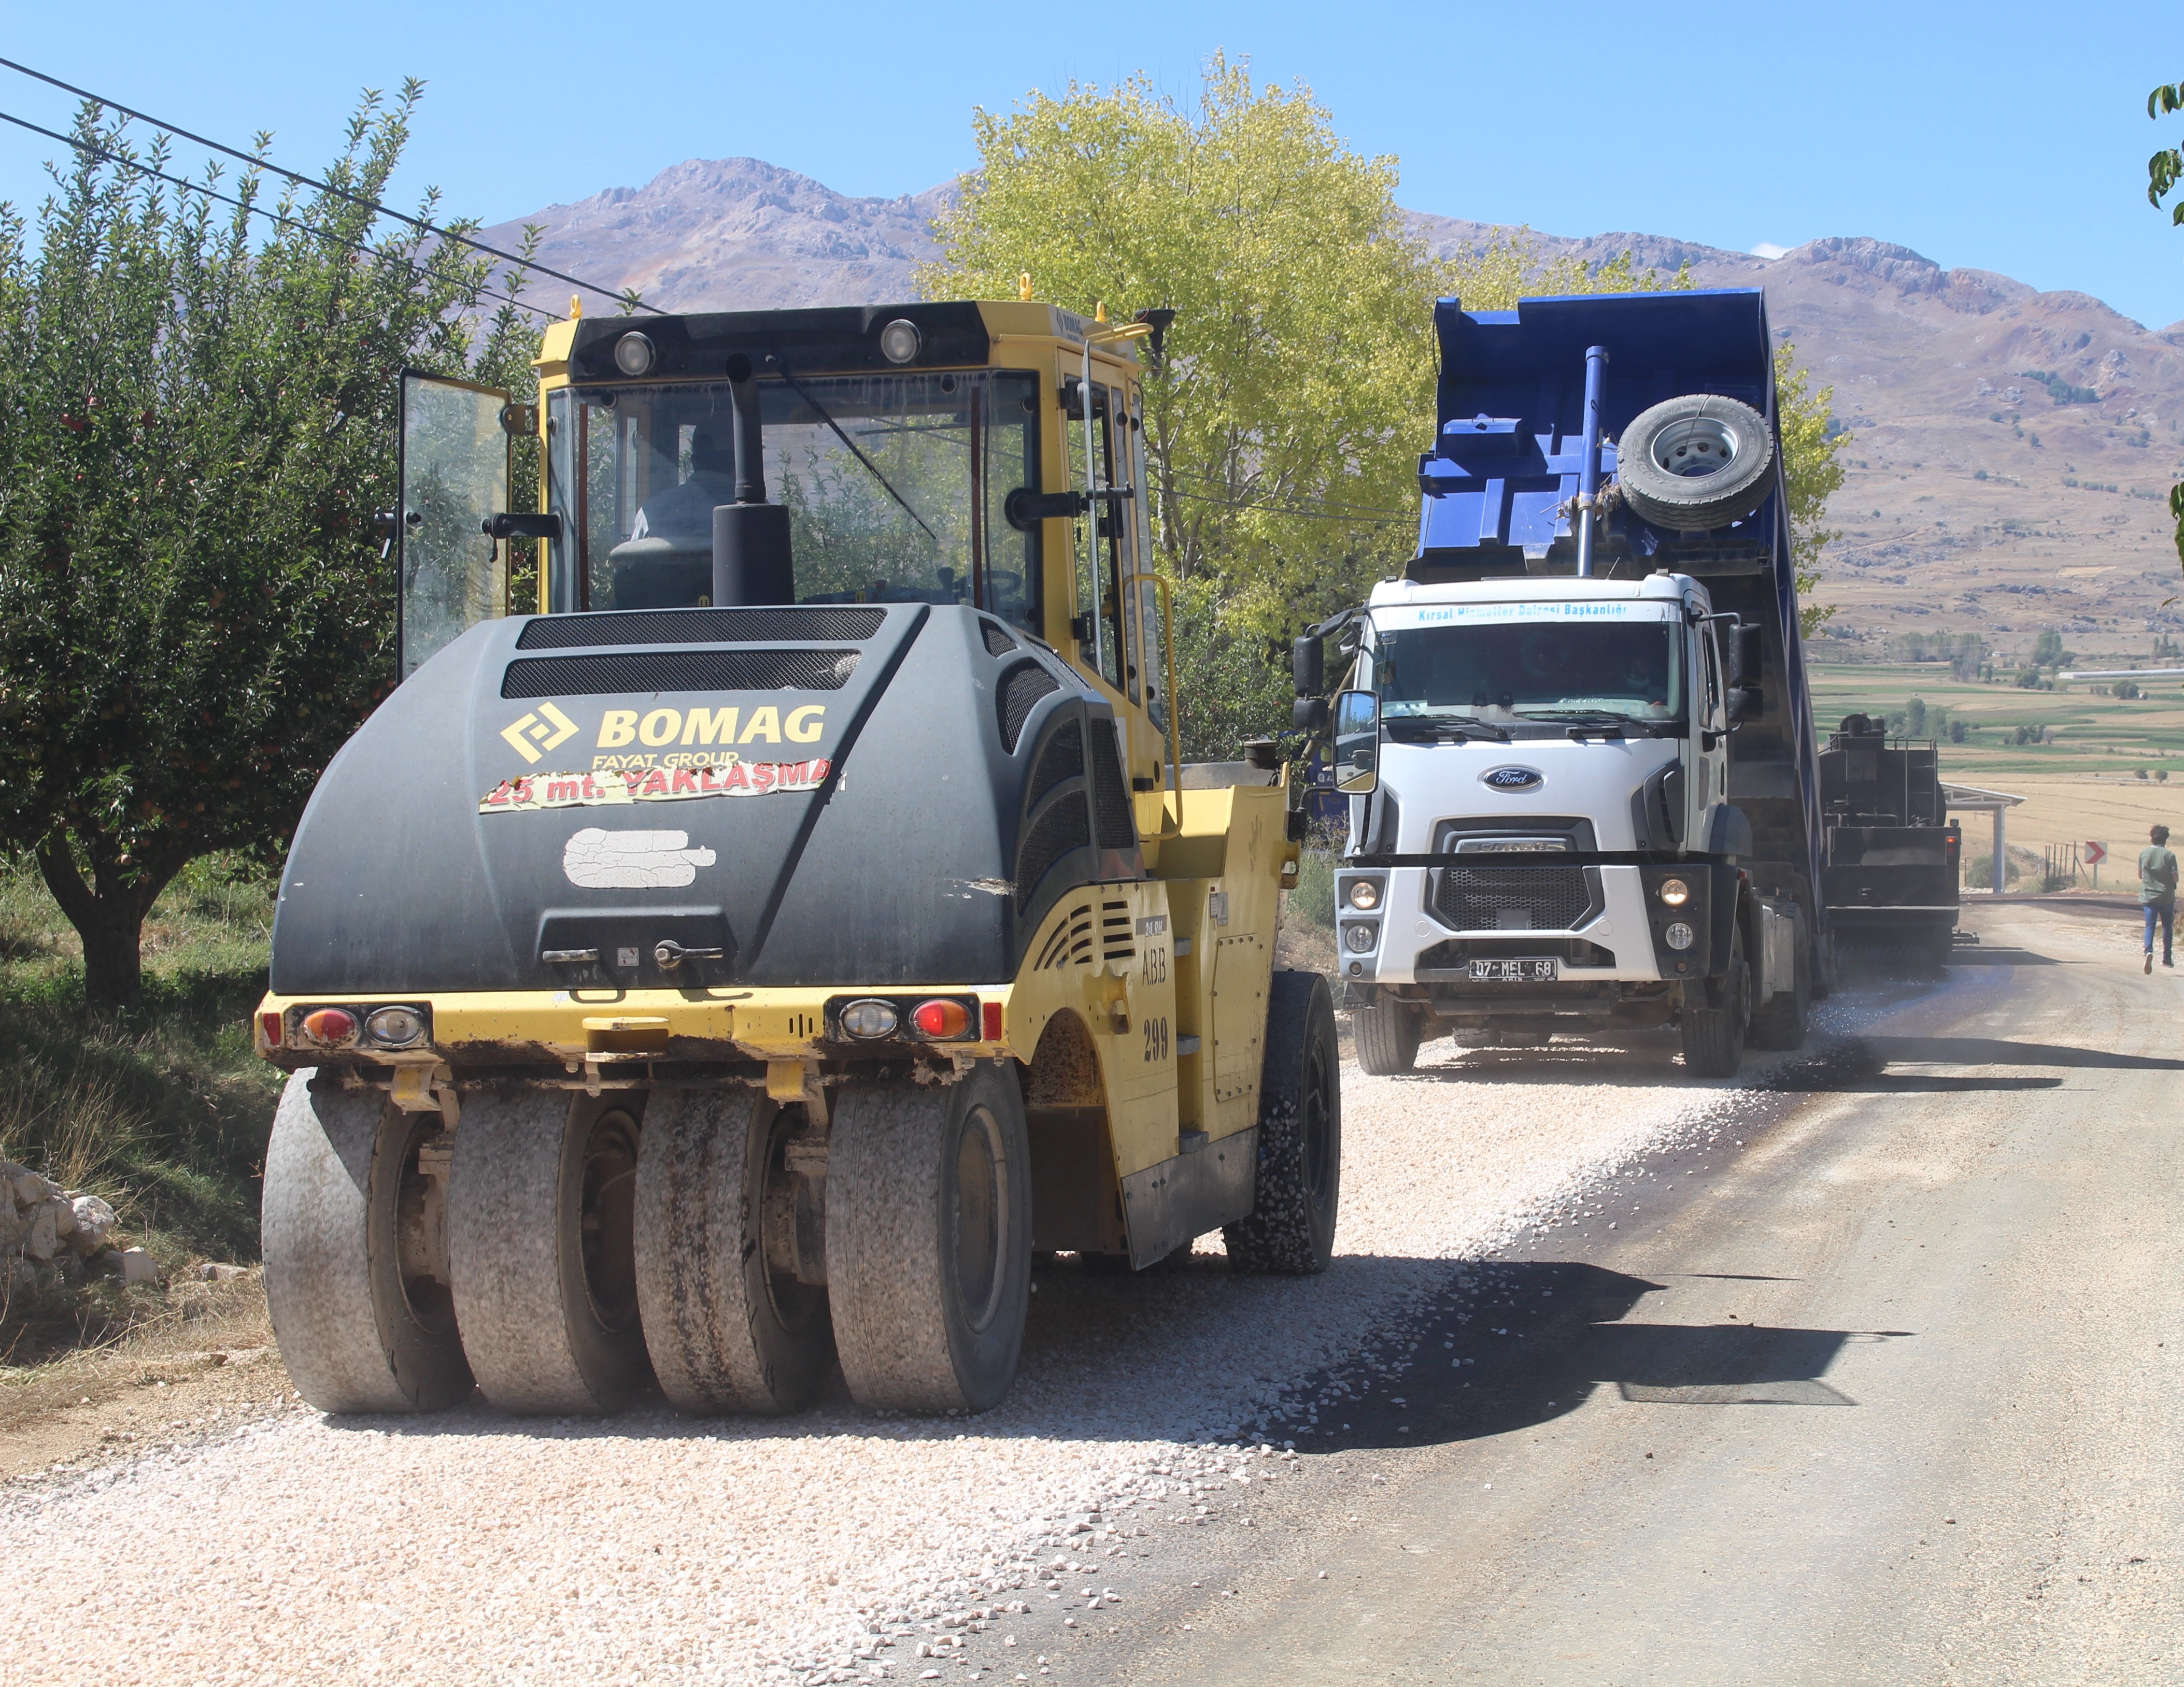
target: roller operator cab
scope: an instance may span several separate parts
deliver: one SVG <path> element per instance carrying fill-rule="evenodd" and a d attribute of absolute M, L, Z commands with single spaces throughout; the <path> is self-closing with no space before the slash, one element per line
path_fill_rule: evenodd
<path fill-rule="evenodd" d="M 264 1231 L 269 1299 L 285 1357 L 305 1397 L 326 1410 L 424 1410 L 481 1391 L 504 1409 L 610 1411 L 656 1387 L 683 1410 L 793 1411 L 838 1366 L 855 1398 L 875 1409 L 979 1411 L 1000 1400 L 1015 1374 L 1035 1250 L 1144 1268 L 1218 1228 L 1238 1268 L 1309 1273 L 1328 1262 L 1339 1195 L 1340 1117 L 1333 1012 L 1323 980 L 1273 969 L 1276 905 L 1297 860 L 1283 778 L 1178 767 L 1163 583 L 1152 571 L 1142 482 L 1138 349 L 1156 324 L 1112 325 L 1028 301 L 575 320 L 548 332 L 537 403 L 412 374 L 403 380 L 402 683 L 328 767 L 295 835 L 281 889 L 259 1050 L 292 1073 L 269 1150 Z M 507 509 L 510 437 L 536 432 L 545 470 L 540 511 Z M 506 557 L 512 539 L 536 543 L 536 601 L 510 604 Z"/>
<path fill-rule="evenodd" d="M 1793 1049 L 1804 1040 L 1808 1003 L 1828 986 L 1832 954 L 1813 728 L 1805 687 L 1763 300 L 1751 291 L 1524 300 L 1513 312 L 1469 312 L 1441 300 L 1439 433 L 1421 463 L 1421 543 L 1404 574 L 1298 643 L 1299 724 L 1331 732 L 1334 780 L 1350 798 L 1350 835 L 1337 874 L 1337 948 L 1361 1065 L 1383 1073 L 1409 1067 L 1422 1039 L 1445 1034 L 1470 1044 L 1537 1045 L 1557 1035 L 1674 1025 L 1694 1072 L 1724 1077 L 1738 1070 L 1746 1044 Z M 1323 633 L 1354 657 L 1346 689 L 1328 703 Z"/>

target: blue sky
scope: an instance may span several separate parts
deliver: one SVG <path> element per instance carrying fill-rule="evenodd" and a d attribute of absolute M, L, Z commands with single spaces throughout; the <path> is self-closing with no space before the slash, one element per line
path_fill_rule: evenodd
<path fill-rule="evenodd" d="M 0 53 L 213 136 L 240 143 L 261 126 L 276 131 L 276 159 L 309 170 L 329 155 L 358 89 L 419 75 L 431 83 L 404 186 L 440 185 L 451 210 L 496 220 L 649 177 L 685 157 L 760 156 L 855 194 L 890 195 L 927 188 L 969 164 L 971 109 L 1007 107 L 1028 91 L 1145 71 L 1163 89 L 1188 97 L 1208 52 L 1247 54 L 1261 80 L 1307 82 L 1356 148 L 1398 156 L 1409 207 L 1574 235 L 1630 228 L 1743 250 L 1841 233 L 1888 238 L 1940 260 L 2094 294 L 2151 326 L 2184 319 L 2184 235 L 2143 201 L 2144 159 L 2184 120 L 2148 121 L 2146 90 L 2184 71 L 2168 14 L 2148 4 L 1736 5 L 1435 3 L 1396 8 L 1121 3 L 1098 8 L 743 4 L 490 5 L 387 0 L 367 8 L 233 0 L 213 8 L 87 3 L 14 12 Z M 35 202 L 53 143 L 0 126 L 0 198 Z M 67 98 L 0 72 L 0 110 L 65 128 Z"/>

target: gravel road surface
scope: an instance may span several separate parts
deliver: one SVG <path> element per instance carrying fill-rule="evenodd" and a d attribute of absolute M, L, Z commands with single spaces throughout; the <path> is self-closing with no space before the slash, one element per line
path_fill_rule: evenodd
<path fill-rule="evenodd" d="M 1237 1279 L 1215 1251 L 1135 1279 L 1060 1269 L 1039 1277 L 1022 1379 L 1004 1406 L 977 1420 L 876 1420 L 841 1397 L 789 1422 L 684 1419 L 661 1410 L 602 1421 L 513 1419 L 476 1408 L 418 1419 L 327 1418 L 298 1409 L 97 1469 L 0 1489 L 0 1526 L 13 1542 L 10 1597 L 58 1632 L 81 1626 L 138 1676 L 169 1681 L 715 1682 L 1128 1676 L 1142 1654 L 1135 1612 L 1177 1612 L 1210 1553 L 1249 1562 L 1275 1547 L 1274 1510 L 1306 1516 L 1344 1505 L 1358 1481 L 1352 1423 L 1440 1340 L 1422 1335 L 1495 1289 L 1472 1261 L 1546 1246 L 1548 1236 L 1604 1239 L 1648 1223 L 1640 1178 L 1674 1165 L 1719 1166 L 1791 1103 L 1810 1057 L 1759 1063 L 1736 1085 L 1686 1081 L 1663 1035 L 1620 1050 L 1428 1052 L 1422 1075 L 1386 1081 L 1345 1072 L 1346 1161 L 1337 1265 L 1316 1280 Z M 1852 998 L 1829 1009 L 1838 1037 L 1878 1010 Z M 1438 1374 L 1491 1378 L 1503 1361 L 1485 1352 Z"/>
<path fill-rule="evenodd" d="M 2184 1374 L 2184 1183 L 2178 1169 L 2179 999 L 2176 974 L 2141 975 L 2136 927 L 2000 907 L 1970 915 L 1986 938 L 1940 988 L 1902 1002 L 1773 1081 L 1782 1108 L 1729 1141 L 1658 1152 L 1589 1186 L 1622 1220 L 1605 1238 L 1596 1214 L 1507 1246 L 1476 1269 L 1479 1298 L 1436 1307 L 1407 1374 L 1365 1378 L 1337 1452 L 1313 1458 L 1314 1479 L 1261 1505 L 1252 1536 L 1202 1534 L 1072 1673 L 1078 1681 L 1182 1684 L 1407 1681 L 1679 1687 L 1718 1683 L 2152 1684 L 2184 1681 L 2184 1467 L 2174 1407 Z"/>

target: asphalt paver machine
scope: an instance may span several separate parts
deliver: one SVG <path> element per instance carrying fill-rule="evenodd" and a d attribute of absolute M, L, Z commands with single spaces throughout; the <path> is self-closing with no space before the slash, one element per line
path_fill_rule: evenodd
<path fill-rule="evenodd" d="M 282 1352 L 302 1395 L 326 1411 L 434 1410 L 471 1395 L 519 1412 L 610 1411 L 658 1390 L 686 1411 L 794 1411 L 841 1375 L 867 1408 L 977 1411 L 1002 1398 L 1017 1367 L 1035 1253 L 1068 1253 L 1145 1269 L 1217 1228 L 1241 1270 L 1306 1273 L 1327 1265 L 1337 1215 L 1340 1133 L 1335 1029 L 1325 981 L 1273 965 L 1279 898 L 1298 860 L 1285 772 L 1181 768 L 1163 584 L 1152 569 L 1144 481 L 1139 347 L 1165 325 L 1091 320 L 1030 300 L 574 320 L 544 336 L 536 400 L 405 375 L 399 557 L 402 682 L 326 769 L 295 835 L 281 889 L 257 1047 L 289 1072 L 265 1166 L 266 1290 Z M 510 434 L 539 439 L 543 508 L 507 509 Z M 538 542 L 537 601 L 508 604 L 510 543 Z"/>

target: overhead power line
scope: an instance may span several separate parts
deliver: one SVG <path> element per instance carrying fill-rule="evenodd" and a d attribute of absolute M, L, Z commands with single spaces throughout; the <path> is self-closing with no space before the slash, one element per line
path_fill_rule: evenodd
<path fill-rule="evenodd" d="M 624 292 L 579 278 L 393 209 L 379 202 L 272 164 L 265 159 L 198 135 L 9 59 L 0 58 L 0 66 L 101 105 L 136 120 L 300 185 L 331 194 L 433 236 L 505 260 L 606 297 L 619 299 L 630 297 Z M 634 307 L 665 315 L 660 309 L 636 298 Z"/>
<path fill-rule="evenodd" d="M 176 187 L 237 207 L 280 225 L 297 229 L 322 241 L 382 260 L 392 255 L 357 242 L 347 240 L 299 221 L 144 163 L 1 111 L 0 120 L 55 140 L 114 164 L 170 183 Z M 481 288 L 481 294 L 556 321 L 563 319 L 549 309 L 489 288 Z M 395 259 L 419 276 L 428 275 L 426 268 L 404 258 Z"/>

